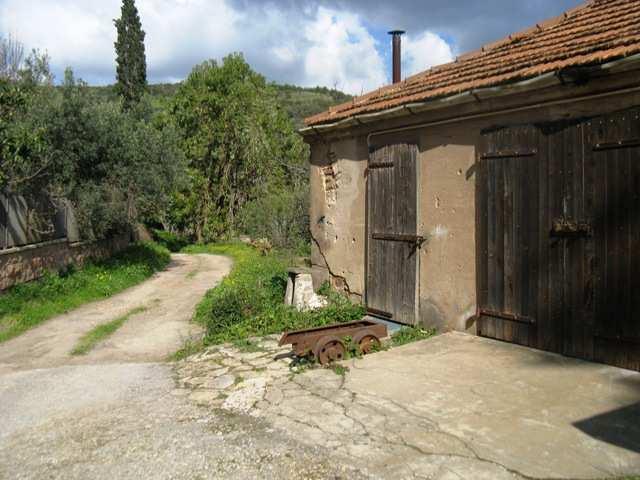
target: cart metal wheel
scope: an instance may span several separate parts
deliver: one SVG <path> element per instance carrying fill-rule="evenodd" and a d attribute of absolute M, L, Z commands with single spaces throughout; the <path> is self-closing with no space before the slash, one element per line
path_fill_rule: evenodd
<path fill-rule="evenodd" d="M 356 334 L 353 339 L 353 342 L 357 347 L 361 354 L 368 354 L 380 348 L 381 344 L 380 340 L 374 333 L 369 330 L 364 330 Z"/>
<path fill-rule="evenodd" d="M 346 356 L 346 347 L 339 337 L 330 335 L 321 338 L 318 340 L 314 349 L 314 354 L 318 362 L 323 365 L 326 365 L 336 361 L 342 361 Z"/>

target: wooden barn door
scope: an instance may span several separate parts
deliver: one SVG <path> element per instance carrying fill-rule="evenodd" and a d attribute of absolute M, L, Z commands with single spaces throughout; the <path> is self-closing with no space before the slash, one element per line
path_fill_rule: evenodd
<path fill-rule="evenodd" d="M 586 188 L 586 202 L 593 233 L 593 247 L 589 252 L 590 287 L 584 292 L 590 305 L 593 336 L 591 340 L 594 360 L 640 371 L 640 108 L 589 121 L 586 127 L 585 161 L 587 165 Z"/>
<path fill-rule="evenodd" d="M 417 235 L 417 145 L 399 144 L 383 147 L 371 152 L 367 174 L 368 193 L 367 212 L 367 240 L 366 302 L 369 313 L 405 324 L 414 324 L 416 320 L 416 297 L 418 250 L 421 240 Z"/>
<path fill-rule="evenodd" d="M 486 133 L 480 161 L 478 188 L 478 275 L 479 331 L 481 335 L 590 360 L 640 370 L 640 280 L 636 273 L 640 271 L 640 112 L 635 110 L 580 122 L 506 128 Z"/>
<path fill-rule="evenodd" d="M 539 194 L 540 161 L 538 147 L 538 131 L 532 127 L 503 128 L 486 134 L 478 172 L 478 223 L 479 323 L 478 327 L 480 335 L 528 346 L 534 342 L 536 333 L 538 296 L 539 243 L 540 239 L 538 198 Z"/>

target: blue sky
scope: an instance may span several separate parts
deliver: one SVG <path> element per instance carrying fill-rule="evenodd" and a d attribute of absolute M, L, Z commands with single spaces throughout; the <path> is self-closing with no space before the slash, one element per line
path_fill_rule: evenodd
<path fill-rule="evenodd" d="M 147 37 L 148 76 L 151 82 L 174 82 L 183 79 L 195 64 L 210 58 L 218 59 L 231 52 L 242 51 L 254 68 L 271 80 L 306 86 L 318 85 L 338 88 L 356 95 L 389 83 L 390 43 L 386 31 L 397 28 L 407 30 L 403 47 L 403 72 L 408 75 L 451 60 L 456 56 L 556 15 L 581 3 L 577 0 L 483 0 L 397 0 L 386 2 L 374 2 L 370 0 L 321 0 L 315 1 L 267 0 L 136 0 Z M 56 77 L 61 78 L 65 67 L 71 66 L 78 76 L 93 84 L 112 84 L 115 74 L 113 46 L 115 31 L 112 20 L 119 16 L 120 0 L 0 0 L 0 35 L 15 37 L 29 47 L 48 51 Z"/>

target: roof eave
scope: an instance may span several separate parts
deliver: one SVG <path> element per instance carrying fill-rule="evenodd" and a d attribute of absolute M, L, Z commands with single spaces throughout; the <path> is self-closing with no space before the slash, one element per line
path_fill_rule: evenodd
<path fill-rule="evenodd" d="M 387 119 L 409 116 L 428 111 L 441 109 L 461 104 L 481 101 L 486 99 L 528 92 L 548 87 L 562 83 L 557 71 L 552 71 L 535 77 L 512 83 L 470 90 L 460 93 L 444 97 L 406 104 L 374 112 L 353 115 L 331 123 L 324 123 L 308 126 L 299 130 L 301 136 L 306 136 L 333 131 L 342 130 L 355 126 L 375 123 Z M 640 53 L 631 56 L 605 63 L 599 65 L 599 70 L 614 73 L 618 71 L 624 71 L 634 64 L 640 63 Z"/>

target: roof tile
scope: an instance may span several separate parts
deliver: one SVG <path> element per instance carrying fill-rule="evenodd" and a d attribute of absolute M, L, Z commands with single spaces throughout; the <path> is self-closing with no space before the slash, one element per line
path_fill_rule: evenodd
<path fill-rule="evenodd" d="M 407 78 L 400 83 L 386 86 L 306 119 L 306 124 L 310 126 L 333 122 L 358 114 L 370 113 L 415 102 L 453 95 L 474 89 L 489 87 L 530 78 L 565 68 L 601 63 L 640 53 L 640 0 L 593 0 L 559 16 L 459 57 L 453 62 L 435 67 Z"/>

